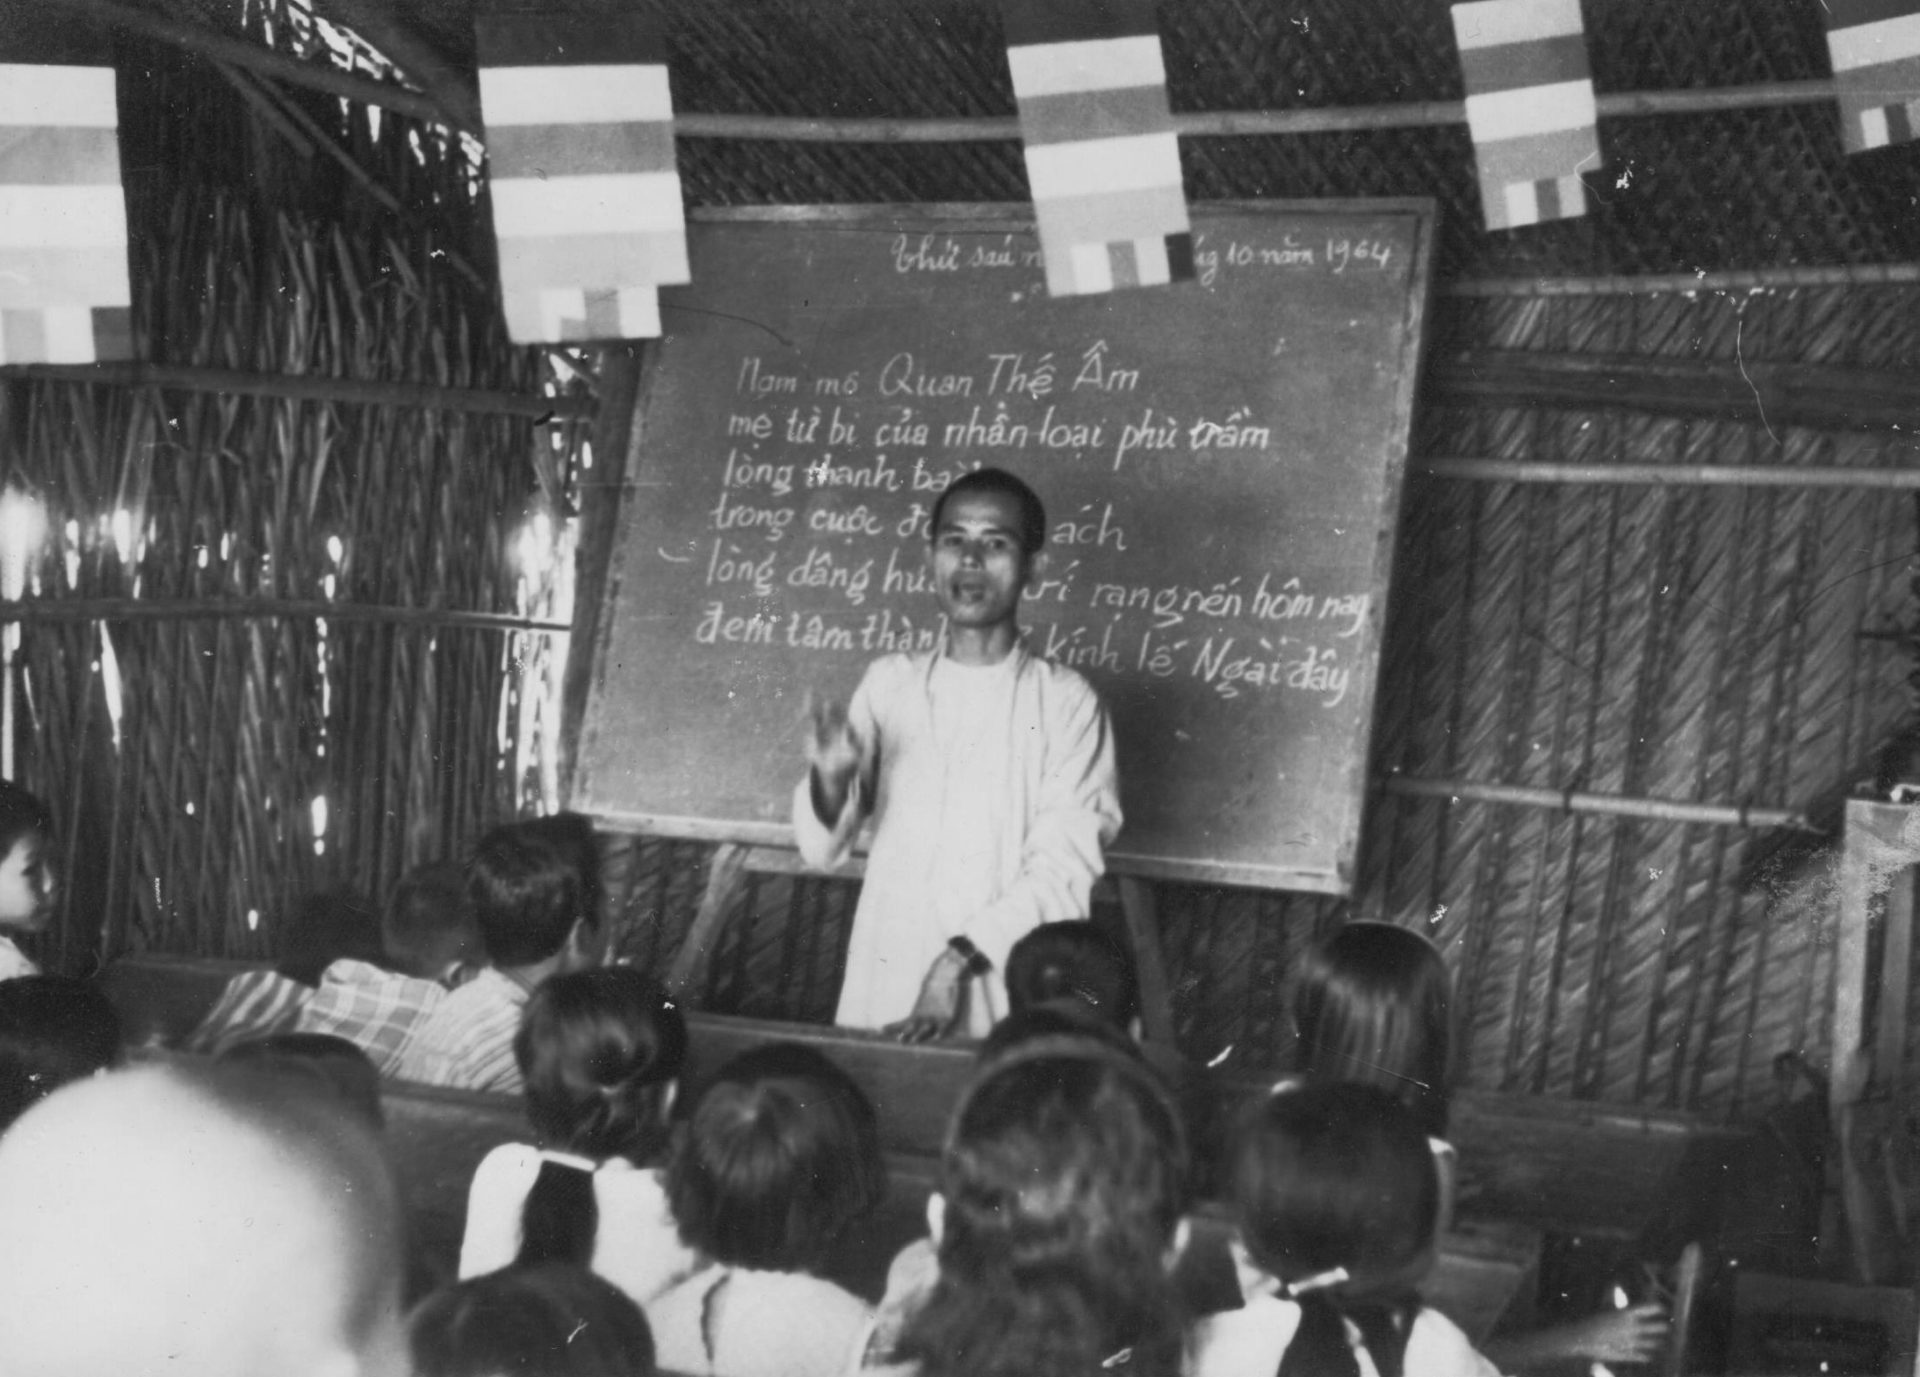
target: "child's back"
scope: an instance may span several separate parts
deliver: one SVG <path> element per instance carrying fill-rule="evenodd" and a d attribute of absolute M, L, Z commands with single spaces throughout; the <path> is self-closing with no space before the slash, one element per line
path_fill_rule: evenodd
<path fill-rule="evenodd" d="M 652 979 L 629 967 L 608 967 L 552 977 L 531 996 L 513 1049 L 525 1081 L 528 1117 L 538 1143 L 503 1144 L 483 1159 L 470 1190 L 459 1272 L 464 1280 L 504 1267 L 557 1262 L 590 1268 L 642 1305 L 693 1270 L 697 1258 L 679 1239 L 657 1161 L 665 1154 L 668 1114 L 687 1046 L 684 1016 Z"/>
<path fill-rule="evenodd" d="M 1194 1328 L 1193 1369 L 1196 1376 L 1361 1377 L 1490 1377 L 1495 1371 L 1447 1318 L 1423 1307 L 1414 1288 L 1432 1261 L 1439 1178 L 1425 1136 L 1411 1112 L 1383 1090 L 1363 1085 L 1334 1083 L 1280 1091 L 1253 1109 L 1238 1135 L 1230 1163 L 1230 1192 L 1239 1233 L 1233 1250 L 1249 1297 L 1243 1309 L 1205 1318 Z"/>
<path fill-rule="evenodd" d="M 668 1192 L 683 1241 L 712 1262 L 647 1306 L 662 1369 L 730 1377 L 838 1377 L 855 1363 L 873 1312 L 865 1302 L 813 1273 L 847 1225 L 879 1203 L 886 1185 L 873 1110 L 855 1084 L 826 1058 L 806 1047 L 773 1044 L 730 1061 L 699 1099 L 668 1168 Z"/>

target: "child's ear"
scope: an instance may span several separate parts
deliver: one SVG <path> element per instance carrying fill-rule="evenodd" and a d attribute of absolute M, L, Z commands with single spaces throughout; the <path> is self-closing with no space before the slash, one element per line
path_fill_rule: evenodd
<path fill-rule="evenodd" d="M 1044 548 L 1031 554 L 1026 561 L 1025 583 L 1030 586 L 1043 578 L 1050 564 L 1050 553 Z"/>
<path fill-rule="evenodd" d="M 668 1080 L 662 1088 L 660 1104 L 660 1117 L 663 1123 L 670 1120 L 680 1087 L 680 1080 L 676 1077 Z"/>
<path fill-rule="evenodd" d="M 926 1220 L 930 1240 L 937 1250 L 942 1241 L 946 1208 L 944 1196 L 936 1190 L 929 1195 L 926 1207 Z"/>

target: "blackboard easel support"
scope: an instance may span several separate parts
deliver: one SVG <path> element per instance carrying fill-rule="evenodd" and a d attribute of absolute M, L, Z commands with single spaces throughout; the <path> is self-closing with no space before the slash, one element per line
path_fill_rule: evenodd
<path fill-rule="evenodd" d="M 714 848 L 700 905 L 666 977 L 668 991 L 684 996 L 698 981 L 714 949 L 742 880 L 749 871 L 798 874 L 812 872 L 800 862 L 796 851 L 723 841 Z M 1154 891 L 1150 882 L 1139 876 L 1121 875 L 1111 877 L 1124 916 L 1127 940 L 1133 956 L 1143 1029 L 1147 1041 L 1171 1047 L 1174 1040 L 1170 992 L 1160 944 Z M 861 873 L 857 865 L 847 865 L 835 873 L 855 878 Z"/>

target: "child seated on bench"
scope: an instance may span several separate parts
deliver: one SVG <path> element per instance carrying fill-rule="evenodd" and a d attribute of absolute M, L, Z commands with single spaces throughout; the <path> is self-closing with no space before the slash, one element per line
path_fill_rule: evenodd
<path fill-rule="evenodd" d="M 1026 1377 L 1035 1373 L 1115 1373 L 1133 1377 L 1180 1377 L 1184 1341 L 1179 1306 L 1168 1273 L 1183 1244 L 1187 1153 L 1178 1113 L 1150 1068 L 1099 1039 L 1057 1035 L 1034 1038 L 987 1062 L 954 1111 L 942 1160 L 939 1192 L 928 1202 L 929 1223 L 938 1246 L 939 1279 L 891 1354 L 872 1354 L 903 1377 Z"/>
<path fill-rule="evenodd" d="M 1443 1377 L 1497 1377 L 1497 1372 L 1448 1318 L 1422 1305 L 1415 1287 L 1433 1262 L 1440 1177 L 1421 1126 L 1410 1111 L 1384 1090 L 1351 1082 L 1280 1088 L 1254 1110 L 1238 1136 L 1228 1171 L 1238 1233 L 1232 1249 L 1247 1300 L 1242 1308 L 1206 1317 L 1194 1327 L 1192 1377 L 1237 1377 L 1278 1372 L 1279 1377 L 1361 1377 L 1364 1371 Z"/>
<path fill-rule="evenodd" d="M 51 813 L 37 796 L 11 781 L 0 780 L 0 929 L 26 934 L 39 933 L 52 920 L 55 892 L 49 853 L 53 834 Z M 0 936 L 0 979 L 37 974 L 39 967 L 19 949 L 10 936 Z"/>
<path fill-rule="evenodd" d="M 589 881 L 568 851 L 524 823 L 497 828 L 481 840 L 468 871 L 470 894 L 489 965 L 428 1013 L 402 1051 L 397 1074 L 402 1079 L 451 1088 L 514 1094 L 524 1089 L 512 1046 L 529 993 L 548 977 L 600 965 L 602 934 L 588 909 Z"/>
<path fill-rule="evenodd" d="M 1439 949 L 1420 932 L 1394 924 L 1363 921 L 1348 923 L 1305 955 L 1289 983 L 1288 1001 L 1297 1041 L 1296 1068 L 1310 1082 L 1352 1081 L 1376 1087 L 1400 1100 L 1425 1132 L 1439 1172 L 1440 1188 L 1436 1234 L 1451 1224 L 1457 1154 L 1446 1138 L 1451 1096 L 1451 980 Z M 1569 1362 L 1644 1364 L 1659 1356 L 1670 1328 L 1662 1306 L 1643 1303 L 1524 1333 L 1503 1333 L 1486 1340 L 1487 1353 L 1503 1372 L 1550 1369 Z"/>
<path fill-rule="evenodd" d="M 480 1164 L 470 1190 L 458 1273 L 463 1280 L 507 1266 L 557 1261 L 590 1268 L 642 1305 L 694 1270 L 698 1259 L 680 1240 L 658 1165 L 666 1155 L 671 1111 L 688 1042 L 684 1016 L 653 979 L 633 969 L 616 966 L 552 977 L 530 996 L 515 1044 L 515 1057 L 525 1080 L 527 1115 L 539 1145 L 509 1144 L 496 1148 Z"/>
<path fill-rule="evenodd" d="M 841 1377 L 858 1357 L 872 1310 L 864 1301 L 814 1274 L 845 1229 L 880 1203 L 887 1187 L 874 1111 L 857 1085 L 821 1053 L 800 1045 L 772 1044 L 743 1053 L 721 1069 L 685 1124 L 668 1168 L 668 1193 L 683 1241 L 711 1262 L 647 1306 L 662 1369 L 727 1377 Z"/>
<path fill-rule="evenodd" d="M 340 1037 L 364 1050 L 380 1076 L 392 1076 L 398 1071 L 406 1045 L 428 1016 L 484 957 L 468 894 L 464 869 L 454 862 L 436 862 L 416 867 L 401 878 L 380 921 L 381 963 L 346 955 L 330 963 L 296 1015 L 294 1031 Z"/>
<path fill-rule="evenodd" d="M 378 919 L 366 898 L 346 889 L 308 895 L 271 936 L 278 961 L 271 970 L 245 970 L 229 978 L 215 1004 L 181 1043 L 183 1050 L 215 1056 L 244 1041 L 294 1031 L 299 1015 L 329 966 L 342 958 L 375 964 L 382 958 Z"/>

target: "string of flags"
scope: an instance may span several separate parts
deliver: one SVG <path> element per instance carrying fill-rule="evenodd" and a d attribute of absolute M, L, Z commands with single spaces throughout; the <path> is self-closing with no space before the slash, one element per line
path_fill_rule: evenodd
<path fill-rule="evenodd" d="M 112 67 L 0 63 L 0 364 L 94 362 L 132 357 L 127 229 L 119 160 L 115 74 Z"/>
<path fill-rule="evenodd" d="M 476 45 L 502 299 L 510 338 L 522 344 L 659 336 L 659 289 L 691 280 L 666 47 L 656 15 L 618 10 L 594 15 L 511 14 L 476 19 Z M 1154 0 L 1000 0 L 1007 52 L 1048 292 L 1060 298 L 1179 283 L 1194 276 L 1191 227 Z M 110 68 L 0 62 L 0 364 L 94 362 L 132 357 L 126 215 L 120 172 L 114 71 Z M 1451 6 L 1485 227 L 1505 231 L 1586 214 L 1588 197 L 1581 175 L 1600 166 L 1597 110 L 1579 0 L 1466 0 Z M 1920 0 L 1822 0 L 1844 149 L 1857 154 L 1920 138 Z"/>

